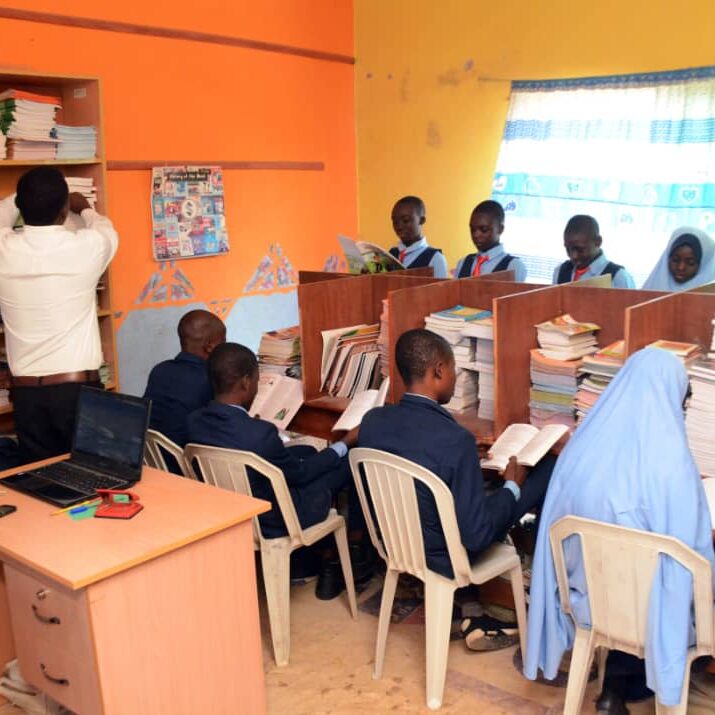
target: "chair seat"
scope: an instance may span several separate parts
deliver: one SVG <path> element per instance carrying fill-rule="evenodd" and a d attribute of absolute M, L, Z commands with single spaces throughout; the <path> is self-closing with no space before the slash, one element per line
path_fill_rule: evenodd
<path fill-rule="evenodd" d="M 475 584 L 481 584 L 497 577 L 516 567 L 520 567 L 521 563 L 520 559 L 513 545 L 499 543 L 493 545 L 479 555 L 478 559 L 471 566 L 471 582 Z"/>

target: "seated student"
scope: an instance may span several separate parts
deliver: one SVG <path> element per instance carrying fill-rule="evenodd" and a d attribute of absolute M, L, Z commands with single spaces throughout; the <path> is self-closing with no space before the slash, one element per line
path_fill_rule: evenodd
<path fill-rule="evenodd" d="M 359 446 L 386 451 L 410 460 L 430 470 L 447 484 L 454 497 L 456 516 L 462 542 L 471 557 L 475 557 L 492 544 L 505 536 L 507 532 L 526 513 L 539 505 L 546 491 L 554 459 L 547 455 L 526 477 L 526 469 L 516 467 L 516 461 L 512 460 L 503 486 L 490 495 L 486 494 L 474 435 L 456 422 L 453 416 L 441 406 L 452 398 L 456 378 L 454 357 L 450 346 L 442 337 L 423 329 L 413 329 L 402 334 L 396 343 L 395 358 L 398 370 L 407 387 L 407 392 L 398 404 L 373 409 L 363 418 L 359 435 Z M 434 501 L 425 488 L 419 483 L 416 487 L 421 519 L 427 568 L 449 578 L 454 576 Z M 514 633 L 512 640 L 483 646 L 482 650 L 511 645 L 519 636 Z"/>
<path fill-rule="evenodd" d="M 182 317 L 177 326 L 181 349 L 175 358 L 158 363 L 150 372 L 144 396 L 152 401 L 150 417 L 150 427 L 160 432 L 182 448 L 187 442 L 187 419 L 190 413 L 208 404 L 213 397 L 205 361 L 214 348 L 226 340 L 226 329 L 224 323 L 211 312 L 204 310 L 192 310 Z"/>
<path fill-rule="evenodd" d="M 498 271 L 511 270 L 515 272 L 515 280 L 519 282 L 525 281 L 527 273 L 526 267 L 521 259 L 507 254 L 500 241 L 504 228 L 505 213 L 500 203 L 490 200 L 486 200 L 477 205 L 472 212 L 469 225 L 472 241 L 479 252 L 466 255 L 458 263 L 455 270 L 455 277 L 464 278 L 486 274 Z"/>
<path fill-rule="evenodd" d="M 632 355 L 596 403 L 558 458 L 542 512 L 532 572 L 525 676 L 535 680 L 539 668 L 549 680 L 556 676 L 563 652 L 573 646 L 575 628 L 561 609 L 549 540 L 549 529 L 561 516 L 572 515 L 676 537 L 715 565 L 710 516 L 699 473 L 689 449 L 683 420 L 689 382 L 686 371 L 678 359 L 663 350 L 647 348 Z M 648 664 L 648 683 L 666 706 L 680 701 L 691 616 L 692 587 L 690 574 L 667 560 L 662 560 L 650 594 Z M 597 703 L 598 713 L 628 713 L 623 701 L 646 697 L 644 662 L 626 654 L 612 650 L 607 663 L 604 688 Z M 566 560 L 572 605 L 579 623 L 591 623 L 578 540 L 566 543 Z"/>
<path fill-rule="evenodd" d="M 569 259 L 555 269 L 552 282 L 558 284 L 590 278 L 601 275 L 611 275 L 613 288 L 635 288 L 634 280 L 624 267 L 609 261 L 601 249 L 602 241 L 598 224 L 593 217 L 585 215 L 576 215 L 569 220 L 564 232 L 564 243 Z"/>
<path fill-rule="evenodd" d="M 343 439 L 323 450 L 304 457 L 306 447 L 298 451 L 285 447 L 274 424 L 259 418 L 251 418 L 247 412 L 258 390 L 258 364 L 254 353 L 245 346 L 234 343 L 225 343 L 214 349 L 208 359 L 208 371 L 215 398 L 209 405 L 191 414 L 188 420 L 189 442 L 253 452 L 283 471 L 301 526 L 307 528 L 325 519 L 332 505 L 334 495 L 340 490 L 353 484 L 347 457 L 348 448 L 355 445 L 358 430 L 349 431 Z M 254 497 L 270 501 L 273 510 L 258 516 L 263 535 L 270 538 L 286 536 L 287 530 L 268 480 L 255 474 L 248 475 Z M 326 600 L 336 597 L 344 588 L 339 564 L 331 551 L 325 555 L 316 590 L 317 597 Z M 351 541 L 361 537 L 360 528 L 362 516 L 357 498 L 352 498 L 350 513 Z"/>
<path fill-rule="evenodd" d="M 682 226 L 674 231 L 665 250 L 642 287 L 646 289 L 668 291 L 682 291 L 715 281 L 715 242 L 704 232 L 696 228 Z"/>
<path fill-rule="evenodd" d="M 391 218 L 394 231 L 400 239 L 398 246 L 391 248 L 389 252 L 407 268 L 419 268 L 432 267 L 436 278 L 448 278 L 447 262 L 441 250 L 428 246 L 427 240 L 422 234 L 422 228 L 426 219 L 425 203 L 419 198 L 414 196 L 406 196 L 397 201 L 392 210 Z"/>

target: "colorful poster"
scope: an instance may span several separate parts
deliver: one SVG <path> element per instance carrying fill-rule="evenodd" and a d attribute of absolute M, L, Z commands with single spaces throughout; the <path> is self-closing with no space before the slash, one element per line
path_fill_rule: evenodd
<path fill-rule="evenodd" d="M 229 249 L 225 220 L 222 171 L 220 167 L 188 167 L 157 167 L 153 169 L 152 182 L 153 256 L 158 261 L 196 257 L 226 253 Z"/>

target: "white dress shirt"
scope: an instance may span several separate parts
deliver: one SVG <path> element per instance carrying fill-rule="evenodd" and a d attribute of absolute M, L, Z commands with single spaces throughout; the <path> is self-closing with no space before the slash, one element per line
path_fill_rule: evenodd
<path fill-rule="evenodd" d="M 99 279 L 116 252 L 119 239 L 110 220 L 89 209 L 82 211 L 81 217 L 85 227 L 75 232 L 61 226 L 27 226 L 15 232 L 12 228 L 18 217 L 13 195 L 0 202 L 0 311 L 3 320 L 8 361 L 13 376 L 44 376 L 62 373 L 98 369 L 103 361 L 97 315 L 96 288 Z"/>

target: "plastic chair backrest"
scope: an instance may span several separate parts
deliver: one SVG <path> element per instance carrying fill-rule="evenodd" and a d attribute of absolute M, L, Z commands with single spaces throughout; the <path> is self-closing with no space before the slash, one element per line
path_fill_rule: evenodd
<path fill-rule="evenodd" d="M 247 469 L 251 469 L 269 481 L 276 497 L 276 501 L 286 526 L 288 534 L 292 541 L 302 542 L 302 532 L 291 496 L 282 470 L 252 452 L 222 448 L 192 443 L 185 446 L 184 456 L 191 469 L 195 460 L 207 484 L 253 497 Z M 253 521 L 254 535 L 259 539 L 264 539 L 256 516 Z"/>
<path fill-rule="evenodd" d="M 550 537 L 562 610 L 572 615 L 563 545 L 563 541 L 573 535 L 579 536 L 591 615 L 591 629 L 608 640 L 609 646 L 642 655 L 646 643 L 648 605 L 652 584 L 661 555 L 668 556 L 692 573 L 697 649 L 711 652 L 713 637 L 713 604 L 712 571 L 709 561 L 673 537 L 638 530 L 568 515 L 551 526 Z"/>
<path fill-rule="evenodd" d="M 165 471 L 170 471 L 167 466 L 164 453 L 168 453 L 175 459 L 184 477 L 195 478 L 192 472 L 188 469 L 184 459 L 183 450 L 177 444 L 160 432 L 152 429 L 148 429 L 146 435 L 144 458 L 144 463 L 148 466 Z"/>
<path fill-rule="evenodd" d="M 470 567 L 465 548 L 462 544 L 456 518 L 453 496 L 445 483 L 430 471 L 408 460 L 383 451 L 365 448 L 355 448 L 350 451 L 349 460 L 361 505 L 372 541 L 391 569 L 409 573 L 420 579 L 425 580 L 427 570 L 421 524 L 417 499 L 415 482 L 420 482 L 429 490 L 434 498 L 458 586 L 470 584 Z M 365 481 L 379 527 L 379 536 L 364 486 Z M 366 479 L 361 478 L 361 466 Z"/>

